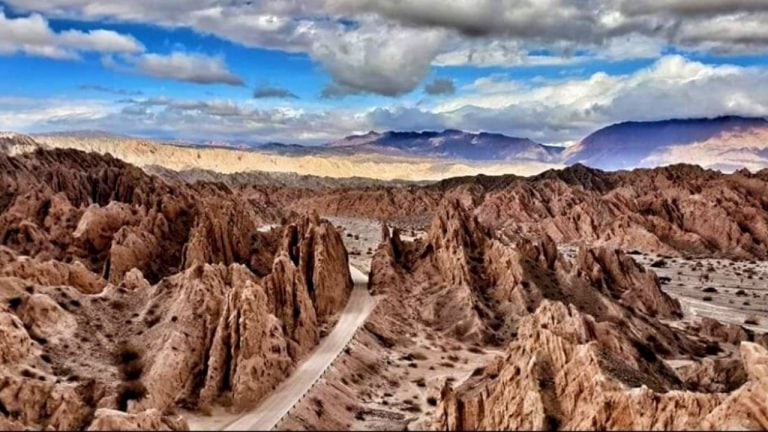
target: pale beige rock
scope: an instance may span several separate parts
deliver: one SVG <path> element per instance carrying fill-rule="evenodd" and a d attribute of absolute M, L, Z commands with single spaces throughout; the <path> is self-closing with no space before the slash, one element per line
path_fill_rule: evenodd
<path fill-rule="evenodd" d="M 15 276 L 37 284 L 52 286 L 63 285 L 73 286 L 83 293 L 97 293 L 102 291 L 107 282 L 98 275 L 92 272 L 79 261 L 68 264 L 53 260 L 45 261 L 23 256 L 18 256 L 8 248 L 0 247 L 0 276 Z"/>
<path fill-rule="evenodd" d="M 119 411 L 101 408 L 96 411 L 94 420 L 87 430 L 100 431 L 134 431 L 151 430 L 180 431 L 189 430 L 185 421 L 179 416 L 163 416 L 158 410 L 152 409 L 130 414 Z"/>
<path fill-rule="evenodd" d="M 48 340 L 65 339 L 72 336 L 77 327 L 77 323 L 74 317 L 65 310 L 49 296 L 41 294 L 34 294 L 24 298 L 22 303 L 18 310 L 18 316 L 24 323 L 29 332 L 39 337 L 43 337 Z"/>
<path fill-rule="evenodd" d="M 136 224 L 140 219 L 140 215 L 137 209 L 125 203 L 115 202 L 111 202 L 107 206 L 103 207 L 93 204 L 86 209 L 72 234 L 73 238 L 79 243 L 80 247 L 97 251 L 102 251 L 108 248 L 111 244 L 113 236 L 122 226 Z"/>
<path fill-rule="evenodd" d="M 16 315 L 4 311 L 0 311 L 0 363 L 6 367 L 20 363 L 31 355 L 34 350 L 33 342 L 24 328 L 23 322 Z"/>
<path fill-rule="evenodd" d="M 748 428 L 761 430 L 765 425 L 765 386 L 768 352 L 760 346 L 746 342 L 742 344 L 742 356 L 749 375 L 747 383 L 730 394 L 695 392 L 678 389 L 672 375 L 663 373 L 663 365 L 652 366 L 639 351 L 627 350 L 628 342 L 612 343 L 623 338 L 623 328 L 607 323 L 596 323 L 591 317 L 579 313 L 575 308 L 545 301 L 535 313 L 522 321 L 518 339 L 510 344 L 505 356 L 485 372 L 484 376 L 464 384 L 456 390 L 446 387 L 435 427 L 454 430 L 485 429 L 497 430 L 557 428 L 582 430 L 587 429 L 645 430 L 654 429 L 674 430 L 711 428 L 718 429 Z"/>

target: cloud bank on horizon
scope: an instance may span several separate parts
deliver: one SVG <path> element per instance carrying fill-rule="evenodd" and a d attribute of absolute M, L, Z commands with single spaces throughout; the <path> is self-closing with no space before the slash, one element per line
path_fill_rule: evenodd
<path fill-rule="evenodd" d="M 727 115 L 767 116 L 768 107 L 768 1 L 762 0 L 275 0 L 160 0 L 5 0 L 0 7 L 0 129 L 28 132 L 89 129 L 167 138 L 261 142 L 319 143 L 374 129 L 422 130 L 451 128 L 523 136 L 546 143 L 570 143 L 601 126 L 625 120 L 650 120 Z"/>

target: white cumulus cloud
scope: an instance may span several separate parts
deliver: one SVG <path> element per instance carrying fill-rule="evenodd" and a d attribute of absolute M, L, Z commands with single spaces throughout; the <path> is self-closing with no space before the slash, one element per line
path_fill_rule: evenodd
<path fill-rule="evenodd" d="M 220 83 L 239 86 L 244 84 L 243 80 L 228 70 L 223 58 L 182 52 L 174 52 L 167 55 L 155 54 L 150 53 L 139 56 L 135 63 L 135 69 L 140 73 L 157 78 L 170 79 L 205 84 Z"/>
<path fill-rule="evenodd" d="M 38 14 L 32 14 L 26 17 L 8 18 L 0 8 L 0 54 L 13 54 L 19 52 L 29 55 L 63 59 L 69 59 L 78 58 L 82 52 L 113 53 L 136 53 L 144 50 L 143 45 L 131 36 L 108 30 L 99 29 L 90 31 L 68 30 L 57 33 L 51 29 L 46 18 Z"/>

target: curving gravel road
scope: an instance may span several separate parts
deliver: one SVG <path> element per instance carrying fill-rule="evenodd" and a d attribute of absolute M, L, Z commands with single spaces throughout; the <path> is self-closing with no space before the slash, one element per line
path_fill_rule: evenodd
<path fill-rule="evenodd" d="M 220 430 L 271 430 L 304 396 L 321 377 L 352 339 L 357 330 L 363 325 L 375 306 L 377 300 L 369 294 L 366 286 L 368 277 L 356 268 L 349 266 L 355 286 L 348 302 L 333 330 L 323 339 L 312 353 L 298 366 L 290 377 L 284 381 L 255 409 L 238 415 L 226 415 L 215 418 L 188 418 L 191 430 L 215 429 Z"/>

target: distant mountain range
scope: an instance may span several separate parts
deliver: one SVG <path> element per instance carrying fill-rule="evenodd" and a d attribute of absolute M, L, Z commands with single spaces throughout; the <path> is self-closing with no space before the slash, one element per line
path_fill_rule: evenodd
<path fill-rule="evenodd" d="M 354 135 L 317 147 L 288 146 L 280 144 L 261 145 L 260 150 L 288 154 L 377 154 L 393 156 L 423 157 L 478 162 L 484 161 L 524 163 L 529 162 L 552 163 L 566 165 L 581 164 L 607 170 L 615 170 L 666 165 L 677 163 L 694 163 L 709 168 L 731 171 L 741 168 L 759 169 L 768 167 L 768 119 L 725 116 L 705 119 L 676 119 L 660 121 L 618 123 L 598 130 L 569 148 L 545 145 L 529 139 L 490 133 L 472 133 L 456 130 L 413 132 L 371 132 L 361 135 Z"/>
<path fill-rule="evenodd" d="M 502 134 L 486 133 L 472 133 L 456 130 L 407 132 L 389 131 L 381 133 L 372 131 L 363 135 L 354 135 L 319 146 L 304 146 L 293 144 L 269 143 L 250 147 L 253 149 L 283 155 L 305 156 L 310 155 L 345 155 L 362 154 L 413 157 L 424 157 L 450 160 L 508 162 L 527 162 L 531 161 L 553 163 L 559 161 L 564 148 L 541 144 L 526 138 L 510 137 Z"/>
<path fill-rule="evenodd" d="M 461 159 L 473 161 L 527 161 L 552 162 L 559 159 L 564 148 L 544 145 L 533 141 L 527 138 L 511 137 L 505 135 L 492 133 L 472 133 L 451 129 L 440 132 L 387 132 L 383 133 L 371 132 L 364 135 L 355 135 L 330 143 L 325 147 L 339 149 L 352 149 L 359 151 L 391 153 L 397 151 L 410 155 L 451 159 Z"/>
<path fill-rule="evenodd" d="M 409 163 L 427 158 L 432 162 L 470 165 L 487 164 L 544 165 L 557 166 L 581 164 L 606 170 L 616 170 L 658 166 L 679 163 L 694 163 L 703 167 L 731 171 L 742 168 L 756 170 L 768 167 L 768 119 L 725 116 L 708 119 L 678 119 L 659 121 L 618 123 L 598 130 L 574 145 L 566 148 L 546 145 L 529 139 L 492 133 L 473 133 L 456 130 L 409 132 L 405 131 L 370 132 L 362 135 L 353 135 L 319 146 L 273 143 L 262 144 L 230 143 L 215 145 L 197 143 L 185 145 L 194 148 L 223 148 L 246 152 L 289 157 L 319 156 L 345 158 L 364 157 L 370 160 Z M 72 145 L 72 140 L 87 142 L 106 141 L 109 133 L 88 131 L 46 135 L 46 140 L 61 141 L 66 138 Z M 175 146 L 185 146 L 179 142 L 166 142 Z M 194 165 L 198 168 L 207 169 L 212 167 Z"/>
<path fill-rule="evenodd" d="M 716 168 L 728 171 L 743 167 L 752 168 L 763 168 L 768 166 L 768 120 L 761 118 L 749 118 L 733 116 L 725 116 L 711 119 L 683 119 L 648 122 L 626 122 L 612 125 L 592 133 L 575 146 L 570 147 L 563 152 L 563 162 L 569 165 L 577 163 L 608 170 L 631 169 L 637 167 L 648 167 L 678 163 L 694 163 L 710 168 Z"/>

